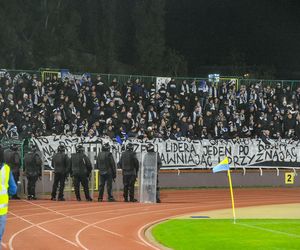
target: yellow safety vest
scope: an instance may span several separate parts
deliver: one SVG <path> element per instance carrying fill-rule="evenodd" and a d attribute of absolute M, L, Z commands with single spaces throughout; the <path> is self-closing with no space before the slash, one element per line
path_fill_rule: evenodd
<path fill-rule="evenodd" d="M 9 198 L 8 193 L 9 180 L 10 172 L 10 167 L 6 164 L 4 164 L 0 171 L 0 216 L 2 215 L 6 215 L 8 210 L 8 202 Z"/>

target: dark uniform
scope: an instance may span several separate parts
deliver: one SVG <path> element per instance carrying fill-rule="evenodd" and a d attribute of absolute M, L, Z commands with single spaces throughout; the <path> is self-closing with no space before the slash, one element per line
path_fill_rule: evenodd
<path fill-rule="evenodd" d="M 21 159 L 20 154 L 16 145 L 12 145 L 10 148 L 4 151 L 4 159 L 6 163 L 10 166 L 11 171 L 12 171 L 15 182 L 18 183 L 19 181 L 20 173 Z M 12 199 L 21 199 L 16 195 L 18 194 L 16 194 L 12 196 Z"/>
<path fill-rule="evenodd" d="M 133 146 L 132 144 L 128 144 L 126 148 L 126 151 L 122 153 L 120 161 L 118 164 L 120 168 L 121 168 L 123 173 L 123 178 L 124 192 L 123 194 L 125 203 L 126 202 L 128 202 L 128 193 L 129 195 L 129 201 L 133 202 L 137 201 L 134 197 L 134 187 L 138 172 L 139 168 L 139 163 L 136 157 L 136 155 L 133 151 Z"/>
<path fill-rule="evenodd" d="M 52 161 L 52 166 L 54 167 L 54 171 L 55 175 L 54 180 L 51 197 L 51 200 L 56 200 L 56 195 L 58 186 L 59 184 L 59 189 L 58 200 L 60 201 L 64 201 L 64 193 L 65 181 L 68 174 L 69 173 L 70 161 L 69 157 L 65 154 L 64 150 L 65 150 L 64 146 L 60 145 L 58 148 L 58 152 L 53 156 Z"/>
<path fill-rule="evenodd" d="M 97 169 L 99 169 L 100 175 L 100 181 L 99 194 L 98 201 L 102 201 L 103 199 L 104 188 L 106 183 L 107 183 L 108 202 L 109 201 L 115 201 L 112 195 L 112 182 L 116 177 L 116 165 L 113 156 L 111 152 L 109 152 L 110 148 L 109 144 L 108 143 L 104 144 L 102 148 L 102 152 L 99 152 L 97 159 L 96 166 Z"/>
<path fill-rule="evenodd" d="M 76 149 L 77 152 L 71 155 L 71 162 L 70 173 L 72 177 L 73 175 L 73 180 L 75 192 L 76 197 L 78 201 L 81 201 L 80 194 L 80 182 L 83 187 L 85 195 L 87 201 L 92 201 L 92 199 L 89 194 L 88 180 L 92 170 L 92 166 L 90 161 L 88 157 L 84 154 L 84 150 L 83 146 L 79 145 Z"/>
<path fill-rule="evenodd" d="M 35 192 L 36 183 L 39 177 L 41 177 L 42 173 L 42 160 L 40 156 L 37 152 L 35 146 L 33 145 L 28 153 L 25 154 L 24 161 L 24 166 L 28 182 L 27 185 L 27 190 L 28 200 L 34 200 L 36 199 Z"/>
<path fill-rule="evenodd" d="M 161 203 L 160 197 L 160 193 L 159 180 L 159 171 L 162 165 L 162 163 L 160 155 L 157 152 L 157 188 L 156 197 L 157 203 Z"/>

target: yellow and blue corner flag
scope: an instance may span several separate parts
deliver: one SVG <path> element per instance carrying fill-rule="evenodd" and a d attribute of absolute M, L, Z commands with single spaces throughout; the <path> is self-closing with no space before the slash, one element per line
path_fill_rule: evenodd
<path fill-rule="evenodd" d="M 213 167 L 213 173 L 219 172 L 222 171 L 226 171 L 230 169 L 230 167 L 228 161 L 228 157 L 227 157 L 222 161 L 217 165 L 218 166 Z"/>

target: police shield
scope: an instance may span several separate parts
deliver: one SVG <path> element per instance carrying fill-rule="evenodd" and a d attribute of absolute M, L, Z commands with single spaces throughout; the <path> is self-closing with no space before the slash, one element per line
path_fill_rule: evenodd
<path fill-rule="evenodd" d="M 155 152 L 145 152 L 147 153 L 142 153 L 140 169 L 139 186 L 139 197 L 140 197 L 139 201 L 142 203 L 156 203 L 157 193 L 156 195 L 157 189 L 156 191 L 157 185 L 157 153 Z"/>
<path fill-rule="evenodd" d="M 140 192 L 141 190 L 141 177 L 142 171 L 141 173 L 142 165 L 143 165 L 142 162 L 142 154 L 143 153 L 139 152 L 134 153 L 136 154 L 136 158 L 138 159 L 139 165 L 139 171 L 138 171 L 136 180 L 135 185 L 135 196 L 138 201 L 141 202 Z"/>
<path fill-rule="evenodd" d="M 117 167 L 116 172 L 116 177 L 113 181 L 112 188 L 113 197 L 118 201 L 123 201 L 123 179 L 122 170 Z M 113 155 L 114 160 L 117 166 L 117 164 L 120 158 L 120 154 L 116 148 L 114 147 L 112 147 L 112 151 L 111 151 Z"/>
<path fill-rule="evenodd" d="M 99 175 L 98 177 L 99 172 L 95 170 L 96 158 L 96 152 L 93 151 L 94 148 L 90 147 L 89 148 L 89 152 L 88 150 L 87 155 L 89 158 L 92 166 L 92 170 L 89 177 L 89 189 L 90 197 L 93 198 L 94 198 L 94 195 L 95 191 L 98 191 L 99 179 Z"/>

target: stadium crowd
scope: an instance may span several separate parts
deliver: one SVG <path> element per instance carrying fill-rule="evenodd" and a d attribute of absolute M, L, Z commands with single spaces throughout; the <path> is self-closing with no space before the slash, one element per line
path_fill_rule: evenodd
<path fill-rule="evenodd" d="M 218 138 L 228 139 L 235 138 L 248 138 L 264 137 L 277 139 L 282 138 L 300 139 L 300 115 L 299 110 L 300 88 L 293 92 L 289 86 L 282 86 L 279 82 L 276 87 L 263 85 L 259 83 L 248 86 L 241 85 L 238 89 L 235 82 L 231 81 L 212 83 L 206 81 L 176 82 L 174 78 L 168 84 L 161 84 L 160 88 L 156 90 L 156 83 L 144 83 L 137 79 L 123 83 L 119 82 L 115 79 L 110 83 L 103 82 L 100 75 L 93 79 L 84 76 L 82 80 L 46 78 L 43 82 L 34 74 L 32 79 L 21 78 L 15 83 L 10 79 L 3 76 L 0 80 L 0 109 L 1 113 L 0 124 L 0 137 L 10 137 L 27 138 L 32 136 L 61 135 L 61 134 L 94 137 L 99 136 L 107 136 L 113 139 L 117 137 L 123 138 L 132 137 L 153 139 L 151 138 L 175 139 L 186 137 L 191 139 Z"/>

